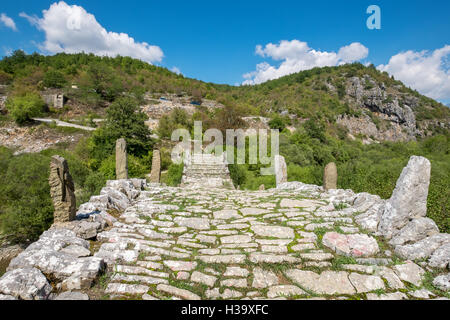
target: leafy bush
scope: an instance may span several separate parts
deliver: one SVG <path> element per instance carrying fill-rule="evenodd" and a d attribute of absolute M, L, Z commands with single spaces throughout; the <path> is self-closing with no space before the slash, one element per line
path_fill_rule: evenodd
<path fill-rule="evenodd" d="M 171 164 L 168 168 L 167 177 L 166 175 L 165 183 L 170 186 L 178 186 L 181 182 L 184 166 L 183 162 L 180 164 Z"/>
<path fill-rule="evenodd" d="M 239 186 L 243 185 L 246 181 L 246 174 L 247 170 L 245 165 L 231 164 L 229 166 L 228 164 L 231 180 L 232 178 L 233 183 L 236 188 Z"/>
<path fill-rule="evenodd" d="M 26 154 L 18 156 L 11 156 L 10 151 L 0 150 L 0 158 L 4 158 L 1 165 L 5 170 L 0 170 L 0 179 L 4 182 L 0 184 L 0 214 L 2 230 L 13 242 L 26 242 L 36 240 L 42 232 L 50 226 L 53 220 L 53 206 L 51 201 L 48 181 L 49 169 L 49 158 L 38 154 Z M 2 157 L 5 153 L 6 157 Z"/>
<path fill-rule="evenodd" d="M 145 175 L 149 173 L 150 169 L 148 165 L 141 159 L 132 155 L 128 155 L 128 174 L 130 178 L 145 178 Z M 116 180 L 116 175 L 115 171 L 116 167 L 115 154 L 113 154 L 106 159 L 102 161 L 100 166 L 98 170 L 103 176 L 107 180 Z"/>
<path fill-rule="evenodd" d="M 284 119 L 277 115 L 268 122 L 269 127 L 272 129 L 277 129 L 281 132 L 282 131 L 286 128 L 286 124 L 284 120 Z"/>
<path fill-rule="evenodd" d="M 1 85 L 5 85 L 10 84 L 13 79 L 13 76 L 1 70 L 0 71 L 0 83 Z"/>
<path fill-rule="evenodd" d="M 19 125 L 31 120 L 34 116 L 35 117 L 39 116 L 44 110 L 45 104 L 39 94 L 35 93 L 26 93 L 25 95 L 17 96 L 12 97 L 7 100 L 6 106 L 11 116 Z"/>
<path fill-rule="evenodd" d="M 170 139 L 173 131 L 179 128 L 184 128 L 190 130 L 192 127 L 192 121 L 188 117 L 186 111 L 180 108 L 176 108 L 171 111 L 171 113 L 167 115 L 163 115 L 159 122 L 158 130 L 159 136 L 163 138 Z"/>
<path fill-rule="evenodd" d="M 145 123 L 147 116 L 139 110 L 138 106 L 135 100 L 131 98 L 121 98 L 117 100 L 108 108 L 106 120 L 103 126 L 94 132 L 92 137 L 91 152 L 91 157 L 99 163 L 104 159 L 111 155 L 115 147 L 116 140 L 120 138 L 125 138 L 127 145 L 127 150 L 129 154 L 139 157 L 147 155 L 153 144 L 153 140 L 149 137 L 151 133 Z"/>
<path fill-rule="evenodd" d="M 44 75 L 43 84 L 45 87 L 52 88 L 60 88 L 64 87 L 67 82 L 63 74 L 60 72 L 56 70 L 48 70 Z"/>

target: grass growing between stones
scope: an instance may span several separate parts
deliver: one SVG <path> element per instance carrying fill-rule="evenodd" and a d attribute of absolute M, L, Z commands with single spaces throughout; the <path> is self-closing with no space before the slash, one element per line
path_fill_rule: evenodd
<path fill-rule="evenodd" d="M 5 260 L 1 260 L 0 263 L 0 278 L 5 273 L 8 266 L 10 262 L 10 261 Z"/>
<path fill-rule="evenodd" d="M 332 265 L 331 269 L 335 271 L 341 271 L 343 265 L 352 264 L 358 264 L 356 260 L 352 257 L 340 256 L 335 256 L 333 260 L 331 261 Z"/>
<path fill-rule="evenodd" d="M 423 284 L 422 286 L 426 289 L 430 291 L 434 294 L 438 296 L 443 296 L 450 299 L 450 292 L 445 292 L 437 288 L 433 285 L 433 280 L 438 276 L 443 273 L 442 270 L 435 270 L 431 271 L 427 271 L 424 275 L 423 280 Z"/>

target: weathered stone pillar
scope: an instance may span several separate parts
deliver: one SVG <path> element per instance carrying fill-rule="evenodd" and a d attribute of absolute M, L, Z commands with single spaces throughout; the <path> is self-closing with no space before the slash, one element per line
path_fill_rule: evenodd
<path fill-rule="evenodd" d="M 381 215 L 378 231 L 390 240 L 397 232 L 408 224 L 411 220 L 425 217 L 427 212 L 427 202 L 431 171 L 431 164 L 429 160 L 423 157 L 412 156 L 407 165 L 402 171 L 391 197 L 380 211 Z"/>
<path fill-rule="evenodd" d="M 158 183 L 160 182 L 161 162 L 160 151 L 158 150 L 154 150 L 153 152 L 152 163 L 152 167 L 150 177 L 150 182 L 153 183 Z"/>
<path fill-rule="evenodd" d="M 333 162 L 332 162 L 328 164 L 327 165 L 324 170 L 323 181 L 323 186 L 324 190 L 337 189 L 337 168 L 335 163 Z"/>
<path fill-rule="evenodd" d="M 74 220 L 76 216 L 76 200 L 73 180 L 69 172 L 67 161 L 63 158 L 57 155 L 52 157 L 50 165 L 50 177 L 49 175 L 50 192 L 54 207 L 54 224 L 58 224 L 68 222 Z"/>
<path fill-rule="evenodd" d="M 127 160 L 126 143 L 125 139 L 121 138 L 116 141 L 116 179 L 128 179 L 128 164 Z"/>
<path fill-rule="evenodd" d="M 284 157 L 280 155 L 276 155 L 275 158 L 275 170 L 276 182 L 276 186 L 283 183 L 287 182 L 287 168 L 286 164 L 285 159 Z"/>

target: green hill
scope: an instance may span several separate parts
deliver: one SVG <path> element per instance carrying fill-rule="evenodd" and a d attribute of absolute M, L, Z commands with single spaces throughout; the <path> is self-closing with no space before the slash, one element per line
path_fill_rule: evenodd
<path fill-rule="evenodd" d="M 450 109 L 442 104 L 420 94 L 372 66 L 367 67 L 357 64 L 311 69 L 253 86 L 234 86 L 213 84 L 191 79 L 128 57 L 107 58 L 87 54 L 27 55 L 17 50 L 13 55 L 0 60 L 0 83 L 3 92 L 8 98 L 0 123 L 11 123 L 12 119 L 27 125 L 30 117 L 37 115 L 66 119 L 75 116 L 92 124 L 92 118 L 107 118 L 103 125 L 76 145 L 47 150 L 37 154 L 14 156 L 10 150 L 0 149 L 0 180 L 9 182 L 0 186 L 0 215 L 5 233 L 12 234 L 20 229 L 19 241 L 35 238 L 49 223 L 48 195 L 44 192 L 34 197 L 28 196 L 35 190 L 46 190 L 46 172 L 42 170 L 52 154 L 61 153 L 69 160 L 81 201 L 96 193 L 106 180 L 114 177 L 114 163 L 113 144 L 118 135 L 129 137 L 133 144 L 130 154 L 131 176 L 142 177 L 150 170 L 152 150 L 155 143 L 163 153 L 162 169 L 167 170 L 166 181 L 175 184 L 179 179 L 181 170 L 170 162 L 170 145 L 165 138 L 172 129 L 180 127 L 192 128 L 193 120 L 203 120 L 204 128 L 213 127 L 224 129 L 245 126 L 243 116 L 260 116 L 268 118 L 268 126 L 281 129 L 280 152 L 287 159 L 289 180 L 298 180 L 306 183 L 321 184 L 323 167 L 330 161 L 336 162 L 339 174 L 338 186 L 360 192 L 368 192 L 389 198 L 402 169 L 411 155 L 423 155 L 432 161 L 432 175 L 428 203 L 428 215 L 436 221 L 443 232 L 450 232 Z M 139 112 L 139 106 L 148 103 L 149 97 L 157 98 L 166 94 L 174 94 L 198 102 L 193 116 L 181 110 L 175 110 L 160 119 L 159 139 L 150 138 L 150 132 L 143 125 L 145 116 Z M 255 189 L 264 183 L 266 188 L 275 186 L 273 177 L 259 176 L 259 165 L 229 166 L 234 183 L 242 188 Z M 63 110 L 42 107 L 38 94 L 48 92 L 62 92 L 69 100 Z M 205 99 L 218 101 L 224 108 L 209 109 L 200 103 Z M 37 222 L 35 212 L 39 206 L 47 208 Z M 30 177 L 35 181 L 28 189 L 23 182 Z M 25 176 L 20 176 L 21 168 L 27 168 Z M 128 115 L 126 120 L 120 116 L 124 111 Z"/>

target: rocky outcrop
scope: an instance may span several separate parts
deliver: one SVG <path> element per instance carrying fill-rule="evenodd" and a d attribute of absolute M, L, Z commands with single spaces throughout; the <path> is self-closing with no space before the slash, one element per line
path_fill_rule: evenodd
<path fill-rule="evenodd" d="M 50 165 L 50 177 L 49 175 L 50 192 L 54 208 L 54 225 L 71 221 L 75 219 L 76 211 L 76 206 L 75 189 L 73 180 L 70 174 L 67 162 L 64 158 L 56 155 L 52 157 Z"/>
<path fill-rule="evenodd" d="M 403 104 L 401 107 L 397 97 L 390 97 L 387 92 L 384 83 L 380 85 L 368 75 L 365 75 L 363 79 L 356 77 L 351 78 L 347 87 L 347 94 L 356 99 L 356 101 L 373 111 L 381 113 L 388 116 L 393 121 L 403 124 L 408 128 L 415 131 L 416 123 L 415 116 L 410 106 L 416 106 L 418 102 L 412 97 L 404 102 L 408 102 L 412 105 Z"/>
<path fill-rule="evenodd" d="M 337 123 L 346 126 L 352 135 L 362 134 L 380 141 L 404 141 L 415 140 L 417 136 L 423 136 L 425 131 L 417 122 L 414 110 L 418 108 L 420 104 L 420 99 L 412 95 L 401 92 L 395 87 L 387 88 L 384 83 L 380 83 L 367 74 L 362 77 L 353 77 L 346 81 L 346 92 L 348 101 L 357 110 L 363 113 L 356 117 L 348 116 L 341 116 L 337 119 Z M 379 123 L 385 121 L 385 126 L 379 127 Z M 373 120 L 373 117 L 377 118 L 377 121 Z"/>
<path fill-rule="evenodd" d="M 8 272 L 4 276 L 0 278 L 0 294 L 12 296 L 14 299 L 31 300 L 46 300 L 52 291 L 52 287 L 49 283 L 44 275 L 36 268 L 19 268 Z"/>
<path fill-rule="evenodd" d="M 123 211 L 133 204 L 134 200 L 139 196 L 145 184 L 145 180 L 139 179 L 131 179 L 129 180 L 116 180 L 107 182 L 106 187 L 102 189 L 102 195 L 92 197 L 90 201 L 80 207 L 73 221 L 67 221 L 54 224 L 51 229 L 43 233 L 38 240 L 30 245 L 10 262 L 6 272 L 0 279 L 0 298 L 23 299 L 50 299 L 50 292 L 81 290 L 89 289 L 95 280 L 105 270 L 106 262 L 102 257 L 92 256 L 89 242 L 85 239 L 95 239 L 97 234 L 118 221 L 106 212 L 113 210 Z M 81 298 L 80 294 L 64 294 L 61 298 Z"/>
<path fill-rule="evenodd" d="M 439 229 L 434 221 L 428 218 L 423 217 L 421 218 L 413 219 L 404 227 L 395 234 L 389 243 L 394 246 L 417 242 L 429 236 L 439 233 Z"/>
<path fill-rule="evenodd" d="M 36 270 L 43 274 L 42 279 L 48 279 L 49 282 L 58 283 L 64 282 L 68 279 L 76 279 L 84 284 L 81 289 L 88 288 L 105 267 L 104 260 L 86 255 L 90 255 L 89 248 L 89 243 L 85 240 L 78 238 L 74 232 L 63 228 L 57 228 L 44 232 L 41 236 L 38 241 L 29 246 L 26 250 L 13 259 L 8 267 L 8 271 L 1 280 L 15 276 L 19 270 L 20 277 L 16 277 L 17 281 L 24 277 L 32 277 Z M 79 252 L 86 252 L 80 257 Z"/>
<path fill-rule="evenodd" d="M 386 203 L 381 214 L 380 224 L 378 228 L 379 232 L 389 239 L 395 235 L 413 219 L 424 217 L 426 216 L 428 191 L 430 181 L 431 165 L 428 159 L 422 157 L 412 156 L 409 161 L 407 166 L 403 170 L 391 197 Z"/>
<path fill-rule="evenodd" d="M 426 218 L 428 190 L 430 179 L 431 165 L 427 158 L 412 156 L 407 165 L 403 170 L 397 182 L 396 187 L 390 199 L 385 201 L 376 196 L 365 193 L 358 194 L 355 199 L 353 205 L 358 212 L 365 212 L 355 217 L 355 221 L 366 230 L 384 236 L 394 248 L 394 253 L 403 259 L 416 260 L 426 260 L 429 266 L 435 268 L 449 268 L 450 262 L 450 234 L 440 233 L 436 224 L 433 220 Z"/>

